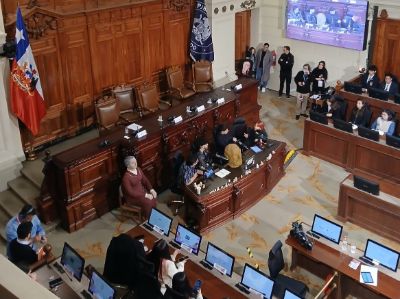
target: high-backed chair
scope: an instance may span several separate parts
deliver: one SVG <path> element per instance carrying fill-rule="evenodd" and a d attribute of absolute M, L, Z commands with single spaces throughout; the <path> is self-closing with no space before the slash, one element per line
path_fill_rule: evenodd
<path fill-rule="evenodd" d="M 193 84 L 189 82 L 185 82 L 183 76 L 181 68 L 178 66 L 172 66 L 167 69 L 166 72 L 167 79 L 171 95 L 172 95 L 180 99 L 185 99 L 195 94 L 194 87 L 193 89 Z"/>
<path fill-rule="evenodd" d="M 282 243 L 279 239 L 270 250 L 268 260 L 268 264 L 270 276 L 275 282 L 273 291 L 273 295 L 279 298 L 283 298 L 284 292 L 286 288 L 295 294 L 303 298 L 304 298 L 308 290 L 308 288 L 304 283 L 297 280 L 284 275 L 278 273 L 284 268 L 284 262 L 282 250 Z"/>
<path fill-rule="evenodd" d="M 192 64 L 193 81 L 195 90 L 197 92 L 207 92 L 213 90 L 213 77 L 212 66 L 211 62 L 204 60 L 200 60 L 202 61 L 197 61 Z"/>
<path fill-rule="evenodd" d="M 95 108 L 97 120 L 100 132 L 111 129 L 123 123 L 123 121 L 120 117 L 120 108 L 119 103 L 114 97 L 110 96 L 102 96 L 95 101 Z"/>
<path fill-rule="evenodd" d="M 120 111 L 120 116 L 127 121 L 131 122 L 136 120 L 139 118 L 139 114 L 136 110 L 133 89 L 131 86 L 127 86 L 121 85 L 123 86 L 118 86 L 112 90 L 112 92 L 115 98 L 119 101 Z"/>
<path fill-rule="evenodd" d="M 165 106 L 170 107 L 171 105 L 172 104 L 164 101 L 161 101 L 157 89 L 156 85 L 153 83 L 144 83 L 143 85 L 139 86 L 136 90 L 137 94 L 137 98 L 139 103 L 140 110 L 139 110 L 141 115 L 143 114 L 156 112 L 157 110 L 161 109 L 165 110 Z M 160 104 L 164 104 L 164 108 L 162 105 Z"/>

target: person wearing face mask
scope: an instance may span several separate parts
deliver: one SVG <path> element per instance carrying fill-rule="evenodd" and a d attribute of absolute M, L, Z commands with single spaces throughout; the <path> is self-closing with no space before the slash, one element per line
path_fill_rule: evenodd
<path fill-rule="evenodd" d="M 394 134 L 395 128 L 395 123 L 393 120 L 393 112 L 390 110 L 386 109 L 382 111 L 381 116 L 376 119 L 373 123 L 371 127 L 371 129 L 383 132 L 384 134 L 392 136 Z"/>
<path fill-rule="evenodd" d="M 304 64 L 302 70 L 298 72 L 294 79 L 294 80 L 296 84 L 297 98 L 296 115 L 296 120 L 300 119 L 300 115 L 305 116 L 303 117 L 308 117 L 307 112 L 306 114 L 307 104 L 310 92 L 311 77 L 310 76 L 310 65 L 308 64 Z"/>
<path fill-rule="evenodd" d="M 354 107 L 351 113 L 350 123 L 360 126 L 367 127 L 371 117 L 371 111 L 370 111 L 366 102 L 362 100 L 357 100 L 356 107 Z"/>
<path fill-rule="evenodd" d="M 312 70 L 311 74 L 313 86 L 312 84 L 312 91 L 315 93 L 322 93 L 325 91 L 325 87 L 326 81 L 328 78 L 328 70 L 327 72 L 325 61 L 320 61 L 317 67 Z"/>

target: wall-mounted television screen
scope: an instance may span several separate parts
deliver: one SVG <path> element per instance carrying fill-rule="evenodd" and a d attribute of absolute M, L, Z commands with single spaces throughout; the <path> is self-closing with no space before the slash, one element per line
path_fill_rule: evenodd
<path fill-rule="evenodd" d="M 367 17 L 368 7 L 368 1 L 364 0 L 288 0 L 287 4 L 286 19 L 286 37 L 294 39 L 357 50 L 365 50 L 366 46 L 366 39 L 368 27 Z"/>

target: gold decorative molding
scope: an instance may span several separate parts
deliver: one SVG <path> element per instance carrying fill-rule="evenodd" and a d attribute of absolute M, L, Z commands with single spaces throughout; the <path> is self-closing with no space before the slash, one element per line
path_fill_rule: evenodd
<path fill-rule="evenodd" d="M 24 19 L 25 22 L 27 31 L 30 37 L 37 39 L 45 35 L 45 34 L 48 29 L 55 30 L 57 29 L 57 25 L 56 18 L 52 16 L 50 16 L 40 13 L 36 13 Z"/>
<path fill-rule="evenodd" d="M 256 4 L 256 0 L 246 0 L 242 2 L 240 6 L 241 8 L 249 10 L 250 9 L 254 8 Z"/>

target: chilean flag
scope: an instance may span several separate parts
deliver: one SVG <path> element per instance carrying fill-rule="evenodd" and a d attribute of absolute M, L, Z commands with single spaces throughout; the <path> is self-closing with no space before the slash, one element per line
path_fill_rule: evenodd
<path fill-rule="evenodd" d="M 16 29 L 15 37 L 16 41 L 16 57 L 13 61 L 12 66 L 10 82 L 11 102 L 11 108 L 13 112 L 25 125 L 32 133 L 34 136 L 38 134 L 40 127 L 40 122 L 46 113 L 46 108 L 43 96 L 43 93 L 37 68 L 29 41 L 27 32 L 23 20 L 20 8 L 17 8 Z"/>

